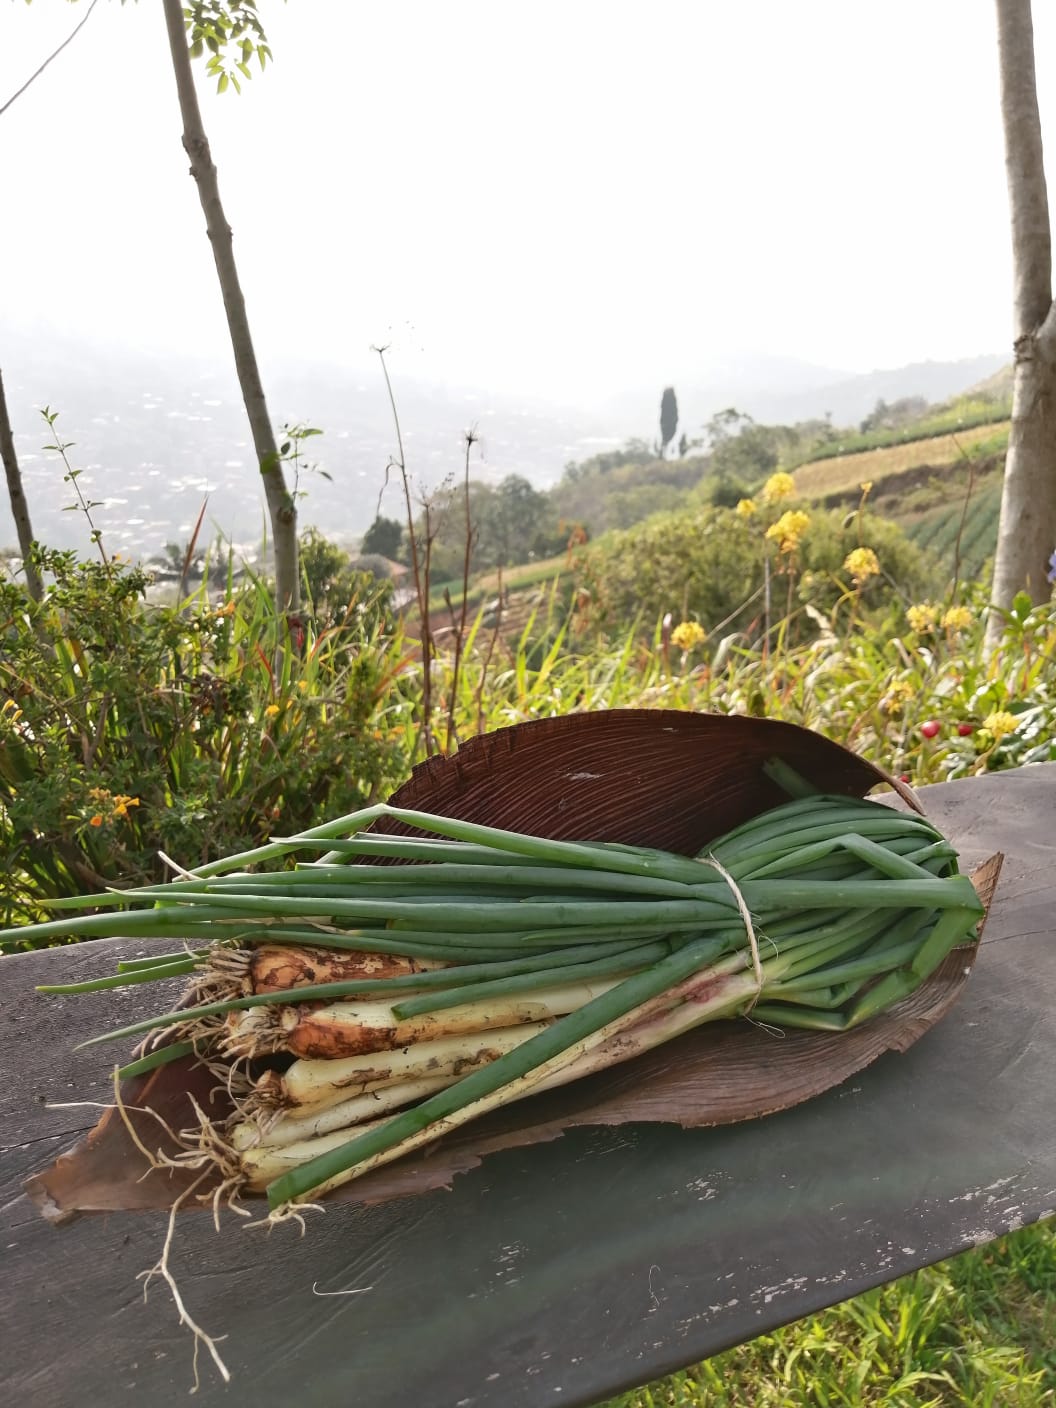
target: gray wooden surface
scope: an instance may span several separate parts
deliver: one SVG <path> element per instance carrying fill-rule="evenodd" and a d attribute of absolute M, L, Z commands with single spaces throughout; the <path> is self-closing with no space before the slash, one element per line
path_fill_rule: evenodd
<path fill-rule="evenodd" d="M 530 1408 L 553 1403 L 585 1405 L 1037 1219 L 1056 1209 L 1056 765 L 1048 765 L 923 790 L 928 813 L 959 845 L 966 868 L 1001 849 L 1007 864 L 976 968 L 955 1011 L 905 1055 L 888 1055 L 849 1082 L 803 1106 L 751 1124 L 695 1132 L 654 1125 L 572 1131 L 552 1143 L 497 1153 L 445 1190 L 365 1209 L 338 1205 L 311 1219 L 304 1239 L 289 1227 L 268 1235 L 229 1218 L 219 1238 L 205 1215 L 182 1216 L 172 1262 L 190 1311 L 222 1344 L 235 1381 L 225 1390 L 207 1363 L 197 1401 L 328 1408 L 353 1401 L 383 1408 Z M 107 1051 L 71 1054 L 73 1042 L 158 1000 L 139 991 L 64 999 L 39 997 L 33 984 L 110 971 L 115 951 L 139 953 L 142 944 L 105 942 L 0 961 L 0 1024 L 7 1069 L 1 1093 L 0 1377 L 5 1401 L 42 1408 L 149 1402 L 157 1408 L 184 1402 L 191 1382 L 190 1343 L 161 1284 L 144 1304 L 137 1274 L 157 1260 L 166 1219 L 153 1213 L 84 1217 L 62 1228 L 48 1226 L 20 1191 L 24 1176 L 46 1164 L 95 1121 L 93 1109 L 48 1109 L 55 1101 L 108 1100 Z"/>

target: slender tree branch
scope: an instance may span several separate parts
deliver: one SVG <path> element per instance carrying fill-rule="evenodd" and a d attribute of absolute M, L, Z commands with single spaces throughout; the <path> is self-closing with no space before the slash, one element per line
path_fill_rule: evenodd
<path fill-rule="evenodd" d="M 465 643 L 468 601 L 468 588 L 474 537 L 471 509 L 470 486 L 470 458 L 472 447 L 478 438 L 475 429 L 468 431 L 465 438 L 465 461 L 463 495 L 464 502 L 465 530 L 463 557 L 463 591 L 460 618 L 457 624 L 451 690 L 450 689 L 445 752 L 450 753 L 453 743 L 457 743 L 455 728 L 455 708 Z"/>
<path fill-rule="evenodd" d="M 191 162 L 191 176 L 195 178 L 221 289 L 239 383 L 248 417 L 271 521 L 275 559 L 277 612 L 281 618 L 297 613 L 300 603 L 296 506 L 286 484 L 264 393 L 234 255 L 232 233 L 221 202 L 218 179 L 200 111 L 190 59 L 181 0 L 162 0 L 172 62 L 183 125 L 183 145 Z"/>
<path fill-rule="evenodd" d="M 40 66 L 30 77 L 0 108 L 0 116 L 22 95 L 53 61 L 72 41 L 88 21 L 99 0 L 92 0 L 87 11 L 66 39 L 59 46 Z"/>
<path fill-rule="evenodd" d="M 2 378 L 0 373 L 0 454 L 5 470 L 9 498 L 18 538 L 27 591 L 32 599 L 39 602 L 43 596 L 43 585 L 34 554 L 34 540 L 28 504 L 25 497 L 21 474 L 17 459 Z"/>

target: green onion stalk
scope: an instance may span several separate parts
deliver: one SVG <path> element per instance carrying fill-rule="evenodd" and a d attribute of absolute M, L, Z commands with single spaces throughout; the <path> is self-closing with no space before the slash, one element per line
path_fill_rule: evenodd
<path fill-rule="evenodd" d="M 179 1006 L 92 1037 L 83 1045 L 145 1037 L 146 1049 L 121 1072 L 130 1077 L 191 1055 L 248 1074 L 252 1093 L 208 1140 L 236 1190 L 264 1191 L 276 1216 L 495 1108 L 635 1056 L 707 1021 L 742 1016 L 777 1026 L 840 1032 L 856 1027 L 912 994 L 956 946 L 973 941 L 983 910 L 951 847 L 928 820 L 874 802 L 807 792 L 729 832 L 696 858 L 608 841 L 552 840 L 382 804 L 189 871 L 170 883 L 54 901 L 55 919 L 16 930 L 22 939 L 120 937 L 157 941 L 158 955 L 123 961 L 113 976 L 41 990 L 68 994 L 190 976 L 192 986 Z M 368 829 L 387 818 L 413 830 L 397 837 Z M 201 1158 L 201 1130 L 185 1156 Z"/>

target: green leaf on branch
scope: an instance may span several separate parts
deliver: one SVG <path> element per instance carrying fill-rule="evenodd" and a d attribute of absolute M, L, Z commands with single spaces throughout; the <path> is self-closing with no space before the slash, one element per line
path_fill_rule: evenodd
<path fill-rule="evenodd" d="M 1015 595 L 1012 605 L 1012 613 L 1019 622 L 1024 623 L 1033 610 L 1033 602 L 1029 594 L 1023 590 Z"/>

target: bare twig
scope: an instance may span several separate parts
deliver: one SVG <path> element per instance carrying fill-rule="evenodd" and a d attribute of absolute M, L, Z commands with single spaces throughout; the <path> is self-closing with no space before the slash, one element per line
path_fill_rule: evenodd
<path fill-rule="evenodd" d="M 486 730 L 486 719 L 483 704 L 483 694 L 492 657 L 500 632 L 504 603 L 504 594 L 502 578 L 502 568 L 499 567 L 497 574 L 498 605 L 495 622 L 481 669 L 481 673 L 475 695 L 475 706 L 477 717 L 477 732 L 482 735 Z"/>
<path fill-rule="evenodd" d="M 968 485 L 964 500 L 954 546 L 953 579 L 951 601 L 956 603 L 959 587 L 962 537 L 974 488 L 975 460 L 964 451 L 954 434 L 953 439 L 959 453 L 968 463 Z"/>
<path fill-rule="evenodd" d="M 379 357 L 393 418 L 397 444 L 397 454 L 391 457 L 386 467 L 385 484 L 392 467 L 399 470 L 403 492 L 413 575 L 420 622 L 423 675 L 423 714 L 422 737 L 426 755 L 430 757 L 435 748 L 431 725 L 432 703 L 432 664 L 433 644 L 430 618 L 429 591 L 431 544 L 429 510 L 426 504 L 426 537 L 423 556 L 415 523 L 400 418 L 385 358 L 388 346 L 372 347 Z"/>
<path fill-rule="evenodd" d="M 453 742 L 457 743 L 455 732 L 455 707 L 463 656 L 468 605 L 468 589 L 472 552 L 474 544 L 474 532 L 472 523 L 469 474 L 471 449 L 478 437 L 474 428 L 465 435 L 464 503 L 465 527 L 461 613 L 456 631 L 455 650 L 449 699 L 445 752 L 450 753 Z"/>
<path fill-rule="evenodd" d="M 51 63 L 72 41 L 87 22 L 95 8 L 99 0 L 92 0 L 87 11 L 68 36 L 38 68 L 30 77 L 0 108 L 0 116 L 23 94 Z"/>

